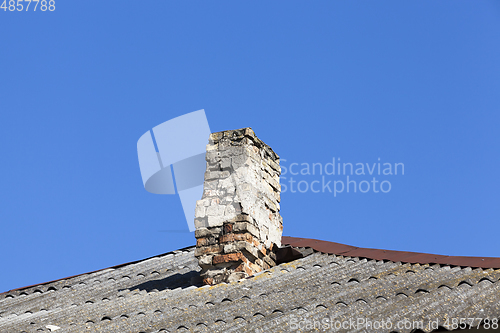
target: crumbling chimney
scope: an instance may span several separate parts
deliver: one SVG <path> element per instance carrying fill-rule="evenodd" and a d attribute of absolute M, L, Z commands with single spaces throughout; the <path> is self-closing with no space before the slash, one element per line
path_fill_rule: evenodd
<path fill-rule="evenodd" d="M 279 177 L 280 173 L 279 156 L 268 146 L 257 137 L 251 128 L 234 130 L 212 133 L 207 146 L 206 159 L 207 163 L 202 200 L 197 201 L 195 213 L 195 235 L 197 242 L 195 254 L 202 269 L 201 275 L 205 284 L 213 284 L 236 281 L 276 265 L 276 251 L 281 245 L 282 219 L 279 213 L 280 191 Z"/>

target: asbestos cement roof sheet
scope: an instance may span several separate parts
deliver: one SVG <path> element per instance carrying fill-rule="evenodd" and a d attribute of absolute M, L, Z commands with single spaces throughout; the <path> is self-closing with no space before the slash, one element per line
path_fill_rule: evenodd
<path fill-rule="evenodd" d="M 23 288 L 0 294 L 0 332 L 49 332 L 60 327 L 60 332 L 253 332 L 264 332 L 317 331 L 312 325 L 336 325 L 334 331 L 355 332 L 412 332 L 416 327 L 394 327 L 402 320 L 423 324 L 419 329 L 427 332 L 433 330 L 435 322 L 442 327 L 452 318 L 487 318 L 491 320 L 500 318 L 500 269 L 464 265 L 410 262 L 394 259 L 368 258 L 367 253 L 359 253 L 360 249 L 340 244 L 291 238 L 284 238 L 284 243 L 290 244 L 307 256 L 274 267 L 255 276 L 234 283 L 203 287 L 197 282 L 200 269 L 194 254 L 194 246 L 140 261 L 47 283 Z M 358 321 L 387 324 L 384 329 L 358 325 Z M 332 249 L 341 251 L 332 254 Z M 453 257 L 447 257 L 450 263 Z"/>

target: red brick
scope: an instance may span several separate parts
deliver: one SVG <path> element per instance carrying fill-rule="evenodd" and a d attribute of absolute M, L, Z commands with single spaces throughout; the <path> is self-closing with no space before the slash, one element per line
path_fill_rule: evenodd
<path fill-rule="evenodd" d="M 233 225 L 232 223 L 230 224 L 224 224 L 224 231 L 226 234 L 234 232 L 233 231 Z"/>
<path fill-rule="evenodd" d="M 242 263 L 233 271 L 238 272 L 244 272 L 250 276 L 254 274 L 256 272 L 254 272 L 248 267 L 246 263 Z"/>
<path fill-rule="evenodd" d="M 220 236 L 220 243 L 233 242 L 234 240 L 234 234 L 227 234 Z"/>
<path fill-rule="evenodd" d="M 206 254 L 214 254 L 221 253 L 223 250 L 223 246 L 221 245 L 213 245 L 211 246 L 197 247 L 195 250 L 195 256 L 197 257 Z"/>
<path fill-rule="evenodd" d="M 214 256 L 212 261 L 214 265 L 221 263 L 234 262 L 241 261 L 246 262 L 247 260 L 243 255 L 242 253 L 232 253 L 228 254 L 218 255 Z"/>
<path fill-rule="evenodd" d="M 253 241 L 253 237 L 248 233 L 243 233 L 245 234 L 235 234 L 234 236 L 234 240 L 237 241 L 246 241 L 250 243 L 254 242 Z"/>
<path fill-rule="evenodd" d="M 242 262 L 238 267 L 236 267 L 234 271 L 237 272 L 242 272 L 244 271 L 245 263 Z"/>
<path fill-rule="evenodd" d="M 244 265 L 244 269 L 246 273 L 250 276 L 252 276 L 254 273 L 249 267 L 245 266 Z"/>
<path fill-rule="evenodd" d="M 259 266 L 255 264 L 251 263 L 249 263 L 249 265 L 252 270 L 257 273 L 263 270 L 262 269 L 260 266 Z"/>
<path fill-rule="evenodd" d="M 213 278 L 212 278 L 207 277 L 203 279 L 203 284 L 208 285 L 212 285 L 213 283 Z"/>
<path fill-rule="evenodd" d="M 200 247 L 212 245 L 216 245 L 216 239 L 213 237 L 207 237 L 205 238 L 198 238 L 197 241 L 197 245 L 195 246 Z"/>
<path fill-rule="evenodd" d="M 242 234 L 230 234 L 222 235 L 220 238 L 220 243 L 234 242 L 237 241 L 246 241 L 250 243 L 253 243 L 254 241 L 253 237 L 248 233 L 244 233 Z"/>

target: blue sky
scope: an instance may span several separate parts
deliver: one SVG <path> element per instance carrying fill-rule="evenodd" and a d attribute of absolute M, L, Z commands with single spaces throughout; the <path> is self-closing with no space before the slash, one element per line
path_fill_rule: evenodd
<path fill-rule="evenodd" d="M 285 160 L 282 165 L 331 162 L 333 157 L 352 163 L 404 163 L 405 175 L 376 176 L 391 183 L 391 191 L 384 193 L 283 193 L 281 209 L 285 235 L 328 240 L 357 246 L 455 255 L 500 256 L 498 241 L 500 209 L 499 147 L 500 143 L 500 3 L 492 1 L 216 1 L 57 1 L 54 12 L 0 12 L 0 114 L 1 191 L 0 202 L 0 292 L 149 257 L 195 244 L 194 234 L 188 232 L 179 196 L 150 194 L 143 189 L 135 143 L 144 132 L 163 122 L 189 112 L 204 108 L 212 131 L 250 127 Z M 319 175 L 297 175 L 295 180 L 311 184 Z M 327 176 L 329 181 L 346 181 L 343 176 Z M 356 182 L 373 178 L 357 176 Z"/>

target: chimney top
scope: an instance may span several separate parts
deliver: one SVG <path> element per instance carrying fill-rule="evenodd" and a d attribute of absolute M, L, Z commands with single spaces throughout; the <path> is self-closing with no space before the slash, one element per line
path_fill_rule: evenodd
<path fill-rule="evenodd" d="M 281 245 L 281 237 L 283 228 L 280 213 L 280 189 L 279 178 L 281 170 L 279 166 L 279 156 L 267 145 L 257 137 L 251 128 L 211 133 L 207 147 L 206 157 L 207 165 L 205 175 L 203 198 L 196 203 L 195 222 L 197 243 L 195 253 L 202 268 L 202 277 L 205 284 L 236 281 L 276 265 L 276 251 Z"/>

